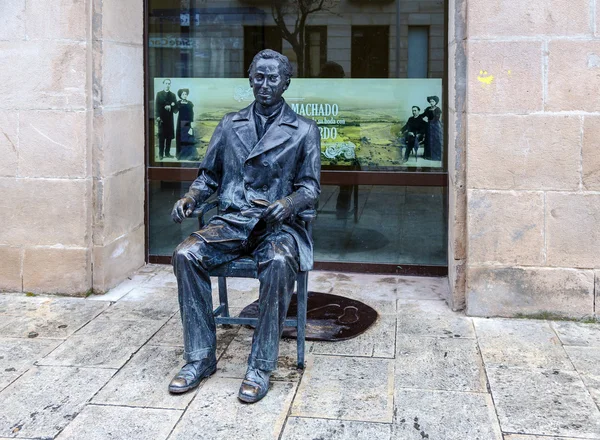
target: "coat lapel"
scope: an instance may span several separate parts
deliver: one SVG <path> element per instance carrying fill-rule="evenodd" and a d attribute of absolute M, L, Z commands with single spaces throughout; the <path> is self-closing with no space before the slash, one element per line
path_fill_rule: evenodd
<path fill-rule="evenodd" d="M 250 152 L 254 147 L 258 141 L 255 126 L 253 112 L 253 104 L 241 110 L 234 116 L 232 121 L 234 122 L 233 129 L 241 142 L 246 147 L 246 153 Z"/>
<path fill-rule="evenodd" d="M 250 153 L 248 159 L 258 156 L 269 150 L 281 145 L 291 138 L 293 131 L 298 128 L 298 123 L 296 113 L 284 102 L 283 107 L 280 114 L 260 140 L 256 144 Z M 254 121 L 252 115 L 251 122 L 254 130 Z"/>

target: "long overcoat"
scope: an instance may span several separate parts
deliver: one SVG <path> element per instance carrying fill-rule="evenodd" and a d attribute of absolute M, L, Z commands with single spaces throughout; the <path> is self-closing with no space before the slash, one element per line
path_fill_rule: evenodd
<path fill-rule="evenodd" d="M 293 200 L 293 216 L 284 222 L 282 228 L 294 237 L 298 246 L 301 270 L 310 270 L 313 264 L 313 247 L 303 223 L 294 217 L 298 212 L 314 207 L 320 193 L 320 133 L 315 122 L 298 115 L 284 102 L 282 110 L 260 140 L 257 136 L 254 111 L 254 103 L 238 112 L 227 114 L 219 123 L 213 134 L 205 157 L 200 166 L 198 175 L 187 193 L 199 203 L 205 201 L 213 192 L 218 191 L 219 214 L 213 217 L 206 226 L 195 234 L 208 242 L 231 240 L 247 240 L 258 219 L 243 216 L 240 211 L 256 206 L 250 201 L 258 199 L 274 202 L 288 196 Z"/>
<path fill-rule="evenodd" d="M 169 92 L 162 90 L 157 93 L 155 103 L 155 116 L 161 118 L 161 122 L 159 125 L 159 134 L 168 139 L 173 139 L 175 134 L 174 129 L 174 121 L 173 114 L 177 112 L 177 99 L 174 93 L 169 91 Z M 166 105 L 171 105 L 171 110 L 164 109 Z"/>

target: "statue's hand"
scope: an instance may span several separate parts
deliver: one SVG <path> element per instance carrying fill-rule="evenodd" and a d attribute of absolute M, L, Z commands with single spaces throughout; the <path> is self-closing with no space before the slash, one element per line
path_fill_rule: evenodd
<path fill-rule="evenodd" d="M 292 207 L 290 201 L 284 198 L 279 200 L 268 206 L 265 210 L 263 214 L 263 219 L 268 223 L 281 223 L 292 215 Z"/>
<path fill-rule="evenodd" d="M 177 201 L 174 206 L 172 212 L 172 217 L 173 221 L 177 223 L 181 223 L 184 219 L 191 216 L 194 209 L 196 205 L 196 201 L 191 197 L 184 197 Z"/>

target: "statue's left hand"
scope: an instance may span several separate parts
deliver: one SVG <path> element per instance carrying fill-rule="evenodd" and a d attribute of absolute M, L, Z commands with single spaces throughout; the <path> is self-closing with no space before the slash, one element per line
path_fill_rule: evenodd
<path fill-rule="evenodd" d="M 268 223 L 281 223 L 292 215 L 292 207 L 289 201 L 284 198 L 279 200 L 268 206 L 265 210 L 263 214 L 263 219 Z"/>

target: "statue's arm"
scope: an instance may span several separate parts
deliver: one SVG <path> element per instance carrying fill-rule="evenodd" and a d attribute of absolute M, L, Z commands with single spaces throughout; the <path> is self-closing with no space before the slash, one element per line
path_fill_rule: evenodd
<path fill-rule="evenodd" d="M 303 210 L 313 208 L 317 201 L 320 194 L 321 149 L 320 142 L 320 133 L 316 123 L 312 122 L 305 139 L 296 169 L 297 170 L 293 185 L 294 185 L 294 192 L 288 196 L 293 205 L 293 214 L 295 215 Z"/>

